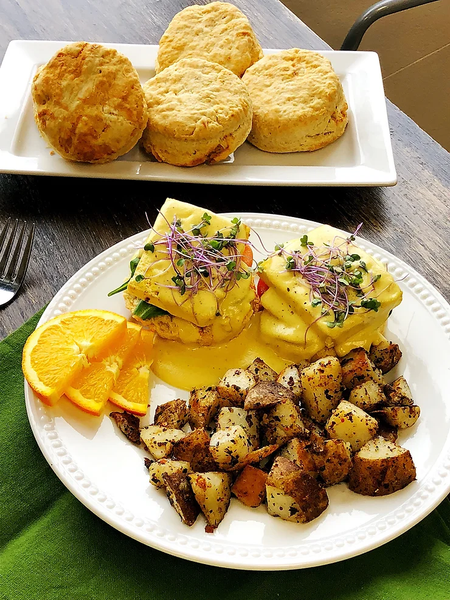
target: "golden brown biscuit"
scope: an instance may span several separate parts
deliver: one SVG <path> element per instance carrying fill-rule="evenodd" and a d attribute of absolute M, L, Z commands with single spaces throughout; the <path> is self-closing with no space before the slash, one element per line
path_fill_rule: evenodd
<path fill-rule="evenodd" d="M 243 74 L 245 70 L 263 56 L 261 47 L 246 16 L 234 5 L 223 2 L 213 2 L 204 6 L 198 5 L 189 6 L 177 14 L 172 20 L 160 41 L 156 65 L 156 72 L 158 73 L 180 59 L 190 57 L 198 57 L 221 64 L 239 76 Z"/>
<path fill-rule="evenodd" d="M 178 61 L 148 81 L 143 87 L 148 106 L 148 123 L 142 138 L 142 143 L 145 150 L 153 154 L 158 161 L 180 166 L 194 166 L 206 162 L 213 163 L 223 160 L 245 141 L 251 128 L 252 116 L 252 106 L 248 91 L 240 79 L 230 71 L 216 63 L 209 62 L 198 58 L 189 58 Z"/>
<path fill-rule="evenodd" d="M 137 73 L 129 60 L 117 51 L 98 44 L 78 42 L 69 44 L 56 53 L 51 60 L 38 71 L 32 83 L 32 92 L 35 120 L 42 136 L 49 145 L 64 158 L 74 161 L 94 163 L 103 163 L 111 161 L 129 151 L 139 141 L 147 121 L 147 109 L 143 92 Z"/>
<path fill-rule="evenodd" d="M 317 150 L 338 139 L 343 133 L 347 124 L 347 105 L 341 83 L 328 60 L 319 53 L 307 50 L 293 49 L 266 56 L 247 70 L 243 77 L 243 82 L 247 85 L 253 104 L 253 122 L 248 141 L 260 149 L 270 152 L 280 153 Z"/>

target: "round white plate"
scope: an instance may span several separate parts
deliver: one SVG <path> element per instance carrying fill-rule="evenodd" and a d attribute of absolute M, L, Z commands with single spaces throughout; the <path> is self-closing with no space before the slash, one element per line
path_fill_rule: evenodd
<path fill-rule="evenodd" d="M 438 292 L 409 266 L 371 243 L 358 239 L 357 244 L 388 265 L 390 272 L 399 280 L 404 293 L 403 303 L 394 310 L 389 322 L 389 338 L 400 344 L 404 356 L 388 379 L 403 374 L 410 384 L 415 402 L 421 407 L 421 417 L 414 427 L 401 433 L 399 443 L 411 451 L 417 470 L 417 480 L 395 494 L 379 498 L 365 497 L 352 493 L 344 483 L 328 489 L 330 506 L 319 518 L 306 525 L 285 522 L 269 516 L 264 507 L 250 509 L 233 499 L 229 511 L 214 534 L 204 533 L 205 522 L 201 515 L 193 527 L 184 526 L 163 493 L 150 485 L 143 462 L 144 451 L 128 442 L 109 417 L 110 405 L 101 418 L 89 417 L 63 398 L 53 409 L 43 405 L 26 384 L 25 393 L 28 416 L 35 437 L 46 459 L 65 486 L 87 507 L 105 521 L 132 538 L 167 553 L 206 564 L 243 569 L 275 570 L 301 568 L 327 564 L 355 556 L 379 546 L 405 532 L 431 512 L 450 491 L 450 307 Z M 117 244 L 87 264 L 62 287 L 42 316 L 41 323 L 66 311 L 89 308 L 103 308 L 127 315 L 121 295 L 107 298 L 107 292 L 115 288 L 126 274 L 130 258 L 137 246 L 143 245 L 147 233 L 143 232 Z M 317 223 L 293 218 L 250 213 L 238 215 L 260 235 L 267 249 L 316 228 Z M 152 385 L 150 419 L 153 415 L 155 405 L 178 397 L 187 398 L 188 394 L 172 388 L 155 378 Z M 255 245 L 259 247 L 259 240 L 253 235 Z"/>

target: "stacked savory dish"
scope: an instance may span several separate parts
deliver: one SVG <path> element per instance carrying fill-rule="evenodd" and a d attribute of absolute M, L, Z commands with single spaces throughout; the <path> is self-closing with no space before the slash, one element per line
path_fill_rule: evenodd
<path fill-rule="evenodd" d="M 141 86 L 137 72 L 127 58 L 115 50 L 84 42 L 72 43 L 63 48 L 46 64 L 40 68 L 32 83 L 32 95 L 36 123 L 42 136 L 51 148 L 68 160 L 91 163 L 109 162 L 126 153 L 140 140 L 142 147 L 159 161 L 178 166 L 192 166 L 223 161 L 247 140 L 261 150 L 278 153 L 318 150 L 336 140 L 343 134 L 347 124 L 347 106 L 341 83 L 328 60 L 318 53 L 307 50 L 293 49 L 264 57 L 259 43 L 247 18 L 236 6 L 223 2 L 213 2 L 206 5 L 189 6 L 176 15 L 161 38 L 156 63 L 156 75 Z"/>

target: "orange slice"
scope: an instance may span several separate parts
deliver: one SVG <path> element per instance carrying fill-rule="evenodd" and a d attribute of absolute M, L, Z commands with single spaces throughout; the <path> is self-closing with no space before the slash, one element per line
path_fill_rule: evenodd
<path fill-rule="evenodd" d="M 136 344 L 139 338 L 141 327 L 137 324 L 128 322 L 126 330 L 121 337 L 116 339 L 114 343 L 103 348 L 97 356 L 95 361 L 89 363 L 75 378 L 70 386 L 65 389 L 65 395 L 82 410 L 94 415 L 99 416 L 117 380 L 124 362 Z"/>
<path fill-rule="evenodd" d="M 72 381 L 86 364 L 88 358 L 92 358 L 99 354 L 105 346 L 112 344 L 126 329 L 126 319 L 118 314 L 101 310 L 83 310 L 66 313 L 49 320 L 34 331 L 27 340 L 23 350 L 22 369 L 27 382 L 38 395 L 45 404 L 54 405 Z"/>
<path fill-rule="evenodd" d="M 149 395 L 149 384 L 150 368 L 153 358 L 153 333 L 142 329 L 140 338 L 132 353 L 125 362 L 113 391 L 109 394 L 109 400 L 113 403 L 129 412 L 143 417 L 147 411 Z"/>

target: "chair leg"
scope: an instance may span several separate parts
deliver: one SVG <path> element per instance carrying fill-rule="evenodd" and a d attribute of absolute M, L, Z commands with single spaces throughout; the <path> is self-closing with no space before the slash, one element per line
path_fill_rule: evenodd
<path fill-rule="evenodd" d="M 437 1 L 438 0 L 381 0 L 367 9 L 364 13 L 361 14 L 350 29 L 341 47 L 341 50 L 353 51 L 357 50 L 366 31 L 376 21 L 385 16 L 411 8 Z"/>

